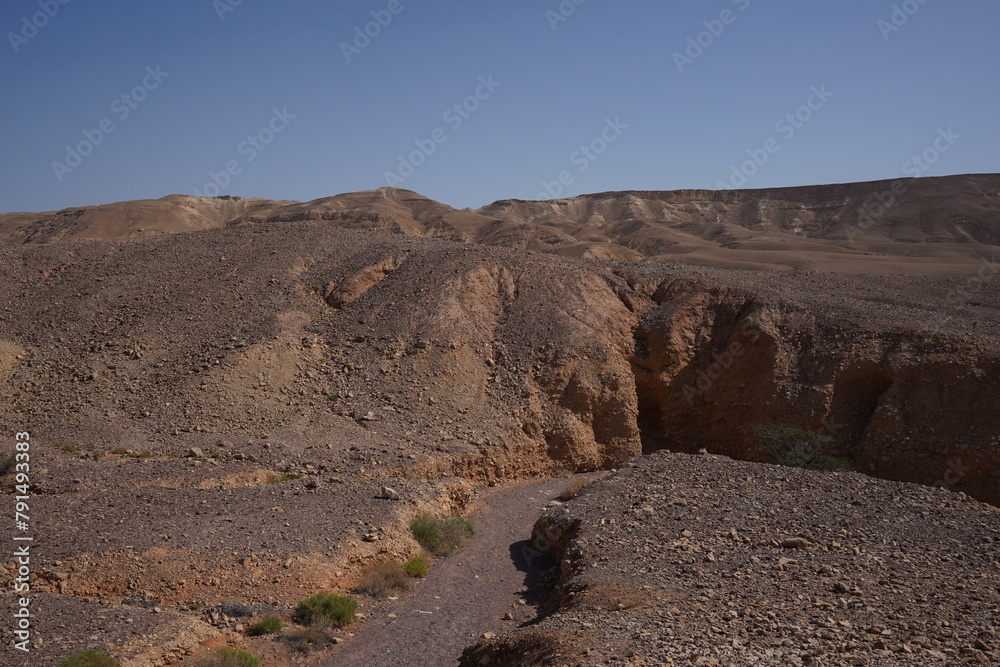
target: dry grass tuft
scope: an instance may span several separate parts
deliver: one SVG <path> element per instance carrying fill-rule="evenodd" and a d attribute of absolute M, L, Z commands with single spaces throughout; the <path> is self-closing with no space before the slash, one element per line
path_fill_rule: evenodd
<path fill-rule="evenodd" d="M 410 525 L 411 532 L 420 545 L 436 556 L 445 556 L 449 555 L 462 546 L 474 533 L 474 528 L 469 521 L 461 517 L 452 517 L 444 518 L 429 514 L 421 514 L 412 521 Z"/>
<path fill-rule="evenodd" d="M 405 569 L 400 564 L 390 561 L 380 561 L 368 567 L 363 571 L 359 582 L 356 588 L 358 592 L 377 597 L 384 597 L 395 591 L 403 591 L 408 590 L 410 583 L 410 577 Z"/>

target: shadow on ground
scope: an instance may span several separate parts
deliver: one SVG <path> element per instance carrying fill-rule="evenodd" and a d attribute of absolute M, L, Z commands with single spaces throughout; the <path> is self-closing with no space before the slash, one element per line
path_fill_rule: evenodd
<path fill-rule="evenodd" d="M 536 617 L 524 622 L 519 627 L 531 626 L 539 622 L 547 616 L 554 609 L 553 588 L 556 562 L 553 558 L 535 549 L 532 545 L 530 540 L 521 540 L 510 545 L 510 557 L 517 570 L 524 573 L 524 592 L 522 598 L 530 605 L 537 609 Z"/>

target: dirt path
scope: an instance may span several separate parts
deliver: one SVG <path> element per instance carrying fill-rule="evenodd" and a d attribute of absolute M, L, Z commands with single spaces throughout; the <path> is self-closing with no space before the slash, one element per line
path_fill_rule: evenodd
<path fill-rule="evenodd" d="M 464 649 L 486 632 L 499 632 L 535 618 L 534 607 L 517 605 L 526 583 L 545 566 L 526 547 L 534 523 L 541 514 L 546 503 L 564 488 L 566 480 L 547 480 L 491 490 L 478 498 L 471 518 L 476 530 L 475 537 L 457 553 L 436 563 L 428 577 L 397 602 L 377 606 L 365 626 L 354 637 L 322 664 L 328 666 L 407 667 L 456 665 Z M 515 620 L 502 620 L 509 610 Z"/>

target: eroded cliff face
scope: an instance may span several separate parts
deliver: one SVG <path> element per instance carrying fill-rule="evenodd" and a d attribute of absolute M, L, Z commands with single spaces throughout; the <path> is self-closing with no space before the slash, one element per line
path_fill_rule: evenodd
<path fill-rule="evenodd" d="M 638 406 L 631 367 L 632 333 L 639 319 L 634 311 L 645 299 L 614 274 L 572 264 L 528 261 L 467 249 L 430 264 L 420 254 L 403 261 L 366 258 L 366 266 L 344 268 L 345 278 L 330 282 L 330 296 L 342 294 L 351 285 L 351 300 L 326 301 L 343 309 L 344 319 L 334 328 L 318 327 L 325 340 L 344 337 L 364 340 L 364 347 L 351 350 L 352 357 L 372 356 L 358 367 L 355 396 L 374 386 L 393 396 L 417 422 L 438 423 L 443 412 L 449 415 L 437 435 L 462 441 L 458 434 L 477 432 L 502 445 L 487 452 L 480 446 L 480 465 L 503 469 L 501 477 L 516 477 L 528 471 L 553 469 L 592 470 L 616 466 L 642 452 L 637 424 Z M 389 342 L 363 335 L 364 330 L 392 333 Z M 383 359 L 388 357 L 395 362 L 390 370 Z M 361 317 L 355 325 L 351 312 Z"/>
<path fill-rule="evenodd" d="M 1000 478 L 996 471 L 1000 414 L 997 351 L 924 331 L 848 326 L 833 313 L 819 313 L 743 290 L 682 280 L 663 283 L 654 297 L 659 304 L 638 322 L 633 360 L 644 452 L 660 449 L 695 452 L 703 448 L 740 459 L 768 460 L 755 431 L 760 424 L 790 424 L 832 438 L 834 451 L 851 459 L 857 469 L 879 477 L 947 486 L 996 504 L 1000 502 Z"/>

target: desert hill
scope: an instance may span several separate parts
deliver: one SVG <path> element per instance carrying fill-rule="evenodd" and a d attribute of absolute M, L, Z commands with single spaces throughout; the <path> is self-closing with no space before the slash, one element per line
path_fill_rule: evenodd
<path fill-rule="evenodd" d="M 995 255 L 1000 238 L 1000 175 L 969 175 L 849 184 L 756 190 L 601 193 L 545 202 L 503 200 L 477 210 L 457 210 L 410 191 L 391 188 L 339 195 L 304 203 L 230 197 L 208 198 L 173 195 L 159 199 L 77 208 L 42 214 L 16 213 L 0 215 L 0 243 L 24 243 L 79 239 L 101 239 L 193 231 L 239 224 L 305 222 L 555 253 L 570 257 L 632 261 L 650 258 L 726 268 L 767 269 L 803 269 L 853 273 L 888 272 L 915 273 L 973 273 Z"/>
<path fill-rule="evenodd" d="M 458 461 L 491 480 L 562 466 L 577 471 L 609 467 L 650 449 L 712 450 L 754 458 L 754 425 L 774 420 L 821 430 L 825 422 L 840 424 L 832 437 L 864 470 L 880 476 L 934 483 L 956 457 L 975 470 L 954 487 L 996 502 L 996 410 L 998 292 L 981 276 L 861 276 L 797 272 L 768 273 L 587 261 L 496 248 L 290 221 L 112 242 L 31 244 L 3 248 L 10 285 L 0 300 L 0 337 L 9 353 L 3 384 L 10 417 L 37 415 L 54 440 L 89 440 L 100 451 L 119 438 L 167 446 L 198 434 L 249 434 L 296 425 L 312 430 L 317 413 L 370 424 L 418 447 L 432 446 L 428 458 L 448 469 Z M 436 457 L 437 448 L 456 456 Z"/>
<path fill-rule="evenodd" d="M 851 272 L 869 272 L 875 257 L 883 270 L 917 273 L 940 271 L 945 267 L 968 268 L 991 254 L 1000 242 L 1000 176 L 984 175 L 758 190 L 647 192 L 610 192 L 547 202 L 501 201 L 477 211 L 505 222 L 478 240 L 572 255 L 629 259 L 652 258 L 680 259 L 688 263 L 738 268 L 786 267 Z"/>
<path fill-rule="evenodd" d="M 829 629 L 848 664 L 863 650 L 914 651 L 888 660 L 978 660 L 995 660 L 995 592 L 983 591 L 972 566 L 996 545 L 995 505 L 1000 503 L 1000 290 L 996 290 L 996 176 L 971 176 L 915 181 L 905 223 L 885 216 L 854 241 L 839 237 L 839 225 L 883 187 L 879 184 L 765 191 L 746 193 L 609 193 L 553 202 L 501 202 L 479 211 L 458 211 L 408 191 L 384 189 L 302 203 L 182 197 L 2 218 L 4 287 L 0 292 L 0 421 L 32 433 L 32 507 L 39 536 L 33 582 L 44 609 L 46 644 L 35 664 L 54 665 L 71 649 L 89 647 L 95 624 L 66 627 L 67 618 L 103 619 L 100 634 L 131 667 L 184 663 L 221 637 L 291 663 L 276 641 L 246 638 L 222 605 L 234 599 L 290 617 L 296 601 L 317 590 L 351 591 L 365 565 L 380 559 L 405 560 L 419 553 L 407 525 L 418 512 L 466 513 L 488 487 L 510 487 L 527 479 L 625 469 L 606 478 L 581 508 L 584 532 L 566 537 L 582 550 L 551 553 L 587 563 L 604 562 L 590 547 L 608 541 L 614 569 L 673 528 L 679 507 L 692 526 L 710 515 L 724 534 L 728 493 L 746 495 L 740 532 L 759 553 L 724 535 L 697 535 L 677 567 L 707 548 L 722 560 L 777 556 L 779 549 L 747 526 L 766 513 L 774 537 L 805 531 L 837 552 L 816 565 L 860 571 L 919 548 L 879 509 L 899 501 L 911 523 L 925 508 L 944 540 L 962 540 L 979 524 L 990 530 L 990 543 L 968 543 L 908 573 L 967 588 L 917 592 L 935 604 L 974 605 L 976 627 L 890 628 L 925 633 L 885 640 L 813 622 L 795 656 L 803 661 Z M 776 423 L 821 435 L 857 473 L 803 476 L 770 465 L 757 428 Z M 606 593 L 619 583 L 623 604 L 646 591 L 671 571 L 660 563 L 637 579 L 599 580 Z M 868 532 L 845 541 L 805 525 L 843 515 Z M 851 586 L 903 588 L 892 572 L 881 583 L 844 581 L 846 602 L 818 593 L 823 613 L 852 600 Z M 783 641 L 778 619 L 753 616 L 738 627 L 772 642 Z M 472 657 L 499 656 L 538 636 L 513 633 L 509 641 L 483 643 Z M 566 607 L 539 628 L 563 642 L 575 612 Z M 638 521 L 653 531 L 620 534 L 586 528 L 606 516 L 620 525 Z M 813 563 L 796 552 L 804 567 L 772 575 L 785 587 Z M 593 580 L 565 570 L 560 595 Z M 684 641 L 700 652 L 709 628 L 698 626 Z M 637 626 L 626 618 L 606 640 L 617 643 Z M 871 611 L 851 607 L 849 623 L 871 622 Z M 807 627 L 793 609 L 779 623 Z M 672 240 L 684 237 L 686 254 L 670 254 Z M 644 654 L 658 659 L 670 653 L 644 643 Z M 365 598 L 372 614 L 392 609 Z M 800 514 L 828 502 L 823 516 Z M 693 211 L 714 211 L 700 223 Z"/>
<path fill-rule="evenodd" d="M 171 195 L 155 200 L 140 200 L 65 209 L 56 212 L 34 213 L 11 213 L 0 215 L 0 244 L 37 243 L 67 240 L 104 240 L 169 233 L 180 233 L 222 227 L 240 216 L 280 207 L 286 203 L 260 199 L 244 199 L 225 196 L 213 198 Z"/>

